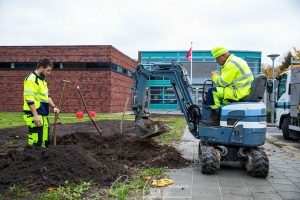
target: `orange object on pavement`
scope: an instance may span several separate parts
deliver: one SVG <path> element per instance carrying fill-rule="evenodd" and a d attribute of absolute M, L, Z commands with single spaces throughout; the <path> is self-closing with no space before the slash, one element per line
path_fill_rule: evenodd
<path fill-rule="evenodd" d="M 170 179 L 161 179 L 157 180 L 153 180 L 152 182 L 152 186 L 159 187 L 164 187 L 170 185 L 174 183 L 174 181 Z"/>

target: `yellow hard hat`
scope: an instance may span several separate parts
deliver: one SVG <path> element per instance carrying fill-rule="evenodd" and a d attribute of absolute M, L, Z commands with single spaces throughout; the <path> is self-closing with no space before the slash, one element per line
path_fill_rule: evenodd
<path fill-rule="evenodd" d="M 216 58 L 226 53 L 228 53 L 228 50 L 225 48 L 221 46 L 220 46 L 213 48 L 211 52 L 214 58 Z"/>

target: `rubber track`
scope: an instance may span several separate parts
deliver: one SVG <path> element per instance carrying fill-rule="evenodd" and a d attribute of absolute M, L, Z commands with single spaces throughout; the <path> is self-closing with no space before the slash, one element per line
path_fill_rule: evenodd
<path fill-rule="evenodd" d="M 264 151 L 262 150 L 252 150 L 251 153 L 250 153 L 253 159 L 252 160 L 253 166 L 253 170 L 250 174 L 255 177 L 265 177 L 268 175 L 269 171 L 269 161 L 268 157 Z"/>
<path fill-rule="evenodd" d="M 217 166 L 217 160 L 216 151 L 213 147 L 207 146 L 202 146 L 202 154 L 201 161 L 202 173 L 207 174 L 214 174 L 216 172 Z"/>

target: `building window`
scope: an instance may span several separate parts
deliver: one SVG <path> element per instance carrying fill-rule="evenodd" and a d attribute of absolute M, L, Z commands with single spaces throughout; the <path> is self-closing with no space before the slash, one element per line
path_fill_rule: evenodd
<path fill-rule="evenodd" d="M 106 62 L 84 63 L 72 62 L 58 63 L 60 62 L 58 62 L 54 62 L 53 65 L 54 69 L 71 70 L 90 70 L 94 69 L 105 70 L 110 70 L 121 74 L 130 77 L 132 77 L 132 71 L 131 71 L 120 66 L 116 65 L 112 63 Z M 0 62 L 0 69 L 14 69 L 12 68 L 19 69 L 30 69 L 32 70 L 36 68 L 36 63 L 16 63 Z"/>
<path fill-rule="evenodd" d="M 123 73 L 121 72 L 123 71 L 121 67 L 117 66 L 117 72 Z"/>
<path fill-rule="evenodd" d="M 112 67 L 110 63 L 102 62 L 104 63 L 99 62 L 97 63 L 86 63 L 86 68 L 89 69 L 112 69 Z"/>
<path fill-rule="evenodd" d="M 53 63 L 53 68 L 56 69 L 60 69 L 60 63 Z"/>
<path fill-rule="evenodd" d="M 132 77 L 132 72 L 128 71 L 127 72 L 127 76 Z"/>
<path fill-rule="evenodd" d="M 11 67 L 11 63 L 0 63 L 0 69 L 10 69 Z"/>
<path fill-rule="evenodd" d="M 14 63 L 15 70 L 16 69 L 35 69 L 36 67 L 36 63 Z"/>
<path fill-rule="evenodd" d="M 63 69 L 85 69 L 86 68 L 86 64 L 84 63 L 73 63 L 69 62 L 71 63 L 63 63 Z"/>

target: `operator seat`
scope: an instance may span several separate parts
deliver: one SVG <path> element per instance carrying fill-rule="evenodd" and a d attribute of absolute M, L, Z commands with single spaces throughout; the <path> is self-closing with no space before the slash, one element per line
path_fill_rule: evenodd
<path fill-rule="evenodd" d="M 262 99 L 264 95 L 264 93 L 266 89 L 267 78 L 266 75 L 262 74 L 256 76 L 251 85 L 251 91 L 249 95 L 245 97 L 242 101 L 245 102 L 260 102 Z"/>

